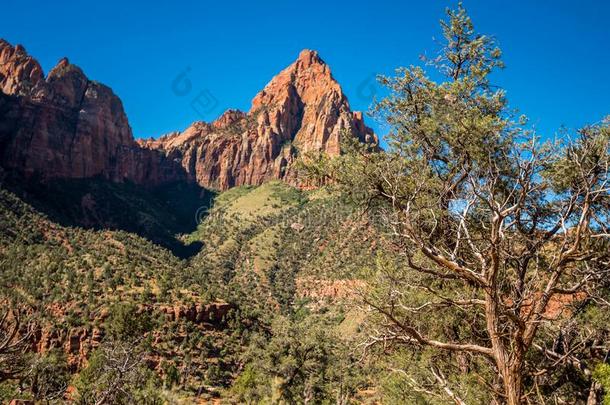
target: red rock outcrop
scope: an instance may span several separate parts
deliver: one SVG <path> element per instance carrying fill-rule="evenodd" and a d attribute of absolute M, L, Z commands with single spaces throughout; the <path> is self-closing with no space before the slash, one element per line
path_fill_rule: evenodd
<path fill-rule="evenodd" d="M 224 302 L 214 302 L 207 304 L 175 305 L 176 306 L 160 306 L 159 311 L 165 314 L 167 320 L 171 322 L 178 321 L 189 321 L 198 324 L 206 323 L 212 325 L 218 325 L 222 323 L 224 319 L 233 307 L 231 304 Z"/>
<path fill-rule="evenodd" d="M 347 99 L 327 66 L 315 51 L 303 50 L 295 62 L 281 72 L 254 98 L 249 112 L 229 110 L 212 123 L 196 122 L 181 133 L 173 133 L 157 139 L 135 141 L 120 99 L 106 86 L 88 79 L 81 70 L 64 58 L 45 77 L 40 65 L 19 45 L 14 47 L 0 39 L 0 167 L 21 173 L 27 177 L 54 178 L 85 178 L 100 176 L 113 181 L 128 180 L 139 184 L 154 185 L 177 180 L 196 180 L 201 186 L 223 190 L 233 186 L 247 184 L 257 185 L 271 179 L 295 180 L 294 160 L 300 154 L 315 150 L 333 155 L 339 154 L 342 135 L 349 134 L 364 142 L 376 145 L 377 140 L 372 130 L 365 126 L 361 113 L 351 111 Z"/>
<path fill-rule="evenodd" d="M 104 339 L 105 329 L 96 327 L 86 326 L 63 329 L 51 328 L 47 326 L 36 330 L 32 336 L 32 350 L 39 353 L 44 353 L 54 349 L 60 349 L 66 354 L 68 363 L 72 370 L 75 371 L 87 365 L 87 360 L 92 351 L 99 347 Z M 140 305 L 138 313 L 146 313 L 156 318 L 161 314 L 167 322 L 190 322 L 200 327 L 202 331 L 225 326 L 226 318 L 231 310 L 236 308 L 231 304 L 223 301 L 217 301 L 209 303 L 173 304 L 158 304 Z M 58 305 L 53 305 L 45 309 L 57 319 L 65 319 L 66 314 L 65 308 Z M 109 313 L 107 307 L 95 315 L 91 320 L 101 324 L 107 318 Z"/>
<path fill-rule="evenodd" d="M 44 80 L 44 77 L 42 69 L 38 62 L 26 53 L 25 49 L 19 45 L 13 47 L 5 41 L 0 40 L 0 90 L 6 94 L 29 95 L 32 89 L 37 87 L 40 82 Z"/>
<path fill-rule="evenodd" d="M 26 53 L 25 49 L 18 45 L 14 47 L 0 39 L 0 149 L 1 165 L 6 169 L 14 170 L 29 177 L 34 176 L 45 178 L 83 178 L 101 176 L 114 181 L 128 180 L 142 184 L 152 185 L 187 177 L 181 166 L 166 158 L 164 154 L 140 148 L 134 139 L 120 99 L 106 86 L 88 79 L 81 70 L 64 58 L 50 71 L 46 79 L 38 62 Z"/>
<path fill-rule="evenodd" d="M 364 142 L 377 145 L 377 139 L 371 129 L 365 126 L 361 112 L 351 112 L 348 101 L 339 85 L 332 76 L 329 68 L 315 51 L 303 50 L 295 62 L 274 77 L 268 85 L 254 97 L 250 111 L 246 113 L 230 109 L 212 123 L 196 122 L 181 133 L 173 133 L 157 139 L 138 141 L 142 147 L 163 151 L 169 158 L 181 160 L 183 168 L 202 186 L 224 190 L 233 186 L 248 184 L 260 184 L 270 179 L 294 180 L 295 173 L 291 165 L 297 155 L 311 151 L 317 151 L 335 155 L 340 153 L 341 137 L 348 133 Z"/>

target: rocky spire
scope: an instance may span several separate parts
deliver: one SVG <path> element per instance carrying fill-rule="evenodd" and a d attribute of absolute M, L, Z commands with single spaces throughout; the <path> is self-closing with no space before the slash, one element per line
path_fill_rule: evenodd
<path fill-rule="evenodd" d="M 28 55 L 24 47 L 20 45 L 12 46 L 5 40 L 0 39 L 0 89 L 3 93 L 11 95 L 26 94 L 40 82 L 44 79 L 42 68 L 36 60 Z"/>
<path fill-rule="evenodd" d="M 259 184 L 270 179 L 292 179 L 294 173 L 290 166 L 297 152 L 317 151 L 335 155 L 340 152 L 341 137 L 348 132 L 363 142 L 376 143 L 377 139 L 372 130 L 364 125 L 361 113 L 353 113 L 340 86 L 332 76 L 329 66 L 321 59 L 316 51 L 303 50 L 295 61 L 273 78 L 254 98 L 249 112 L 245 114 L 231 109 L 210 125 L 199 123 L 194 124 L 182 133 L 170 135 L 163 142 L 155 141 L 142 142 L 147 146 L 162 149 L 168 154 L 181 158 L 186 171 L 194 174 L 198 182 L 203 186 L 223 189 L 240 184 Z"/>

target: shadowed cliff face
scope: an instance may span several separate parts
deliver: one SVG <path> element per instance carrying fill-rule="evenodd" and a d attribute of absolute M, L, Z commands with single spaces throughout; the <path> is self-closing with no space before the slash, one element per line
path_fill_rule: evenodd
<path fill-rule="evenodd" d="M 45 77 L 39 64 L 19 46 L 14 47 L 0 39 L 0 188 L 10 189 L 56 222 L 68 226 L 79 226 L 85 228 L 123 230 L 136 233 L 171 250 L 180 257 L 187 257 L 198 250 L 198 246 L 185 246 L 175 235 L 190 232 L 197 226 L 193 215 L 199 207 L 212 197 L 193 182 L 179 162 L 174 162 L 161 152 L 142 148 L 135 142 L 120 99 L 106 86 L 89 80 L 79 68 L 62 59 Z"/>
<path fill-rule="evenodd" d="M 364 142 L 376 144 L 377 140 L 372 130 L 365 126 L 361 113 L 351 111 L 348 102 L 339 85 L 332 76 L 329 67 L 323 62 L 315 51 L 303 50 L 295 62 L 274 77 L 268 85 L 254 97 L 250 111 L 246 113 L 230 109 L 212 123 L 196 122 L 183 132 L 170 134 L 155 140 L 138 141 L 144 147 L 163 151 L 173 159 L 179 159 L 185 169 L 201 186 L 223 190 L 234 186 L 248 184 L 257 185 L 271 179 L 295 180 L 295 173 L 291 166 L 297 154 L 312 151 L 326 152 L 331 155 L 339 155 L 341 137 L 348 133 Z"/>
<path fill-rule="evenodd" d="M 160 153 L 140 148 L 134 140 L 120 99 L 106 86 L 89 80 L 79 68 L 71 64 L 64 58 L 44 77 L 41 67 L 21 46 L 13 46 L 0 39 L 0 149 L 1 165 L 6 169 L 13 170 L 27 177 L 52 178 L 86 178 L 98 176 L 114 181 L 128 180 L 139 184 L 156 185 L 170 181 L 187 179 L 186 173 L 180 165 L 173 162 Z"/>

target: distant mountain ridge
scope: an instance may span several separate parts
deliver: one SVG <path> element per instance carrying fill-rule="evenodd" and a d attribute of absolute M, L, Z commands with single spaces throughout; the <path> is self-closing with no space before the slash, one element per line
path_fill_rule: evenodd
<path fill-rule="evenodd" d="M 258 185 L 273 178 L 295 182 L 296 175 L 292 163 L 301 152 L 316 151 L 335 155 L 340 153 L 341 137 L 348 132 L 363 142 L 377 144 L 377 137 L 364 123 L 361 113 L 351 111 L 348 101 L 326 65 L 315 51 L 303 50 L 296 61 L 281 72 L 253 99 L 251 111 L 228 110 L 212 123 L 195 122 L 184 131 L 170 134 L 157 139 L 135 140 L 120 99 L 105 85 L 89 80 L 81 70 L 64 58 L 45 77 L 39 63 L 19 45 L 14 46 L 0 39 L 0 154 L 2 168 L 27 176 L 45 179 L 58 178 L 80 179 L 99 176 L 115 182 L 129 181 L 147 186 L 153 186 L 178 181 L 196 182 L 203 187 L 223 190 L 237 185 Z"/>

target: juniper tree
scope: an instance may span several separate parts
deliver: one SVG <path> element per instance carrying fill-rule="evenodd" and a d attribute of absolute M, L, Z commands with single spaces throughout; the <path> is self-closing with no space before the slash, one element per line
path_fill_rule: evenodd
<path fill-rule="evenodd" d="M 587 331 L 575 330 L 569 340 L 556 325 L 568 325 L 584 308 L 606 304 L 604 281 L 608 274 L 609 145 L 610 125 L 607 121 L 580 130 L 574 137 L 546 143 L 509 109 L 504 91 L 491 84 L 490 75 L 502 65 L 501 54 L 492 37 L 478 34 L 461 4 L 441 22 L 444 44 L 438 56 L 425 59 L 425 66 L 400 69 L 395 77 L 381 77 L 380 82 L 389 88 L 389 96 L 379 102 L 374 110 L 391 128 L 385 153 L 369 153 L 365 147 L 351 145 L 346 154 L 333 160 L 323 158 L 307 163 L 312 174 L 332 179 L 335 186 L 385 218 L 403 265 L 394 272 L 379 269 L 377 281 L 384 287 L 370 290 L 365 303 L 378 314 L 379 324 L 370 338 L 370 344 L 399 345 L 451 354 L 453 360 L 467 364 L 460 369 L 468 372 L 468 362 L 483 364 L 492 371 L 478 375 L 496 403 L 523 404 L 532 396 L 552 396 L 559 383 L 550 383 L 563 365 L 584 374 L 593 366 L 578 355 L 586 349 L 593 358 L 607 349 L 603 333 L 607 333 L 607 324 Z M 448 377 L 431 365 L 431 381 L 456 403 L 465 403 L 458 392 L 452 388 Z M 447 313 L 453 314 L 451 330 L 437 323 Z M 440 81 L 432 80 L 429 67 L 435 68 Z"/>

